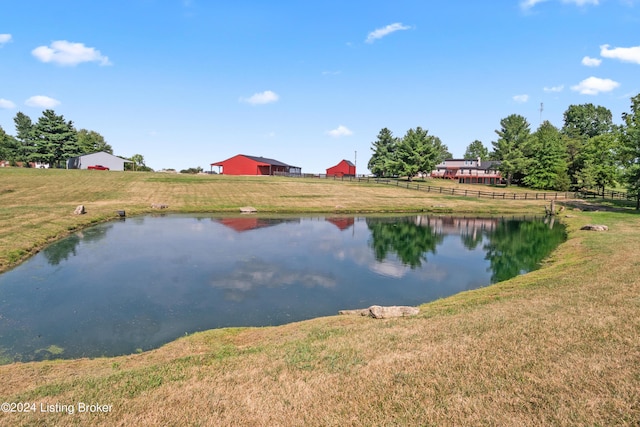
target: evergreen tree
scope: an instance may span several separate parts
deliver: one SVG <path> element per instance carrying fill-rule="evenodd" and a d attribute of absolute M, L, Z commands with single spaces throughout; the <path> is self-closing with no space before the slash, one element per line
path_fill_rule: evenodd
<path fill-rule="evenodd" d="M 488 149 L 484 146 L 482 142 L 478 140 L 475 140 L 467 146 L 464 156 L 465 159 L 475 159 L 480 158 L 485 160 L 489 159 L 489 153 Z"/>
<path fill-rule="evenodd" d="M 76 156 L 80 154 L 80 150 L 77 140 L 77 133 L 71 121 L 66 122 L 62 115 L 56 115 L 53 110 L 45 110 L 34 127 L 34 133 L 37 149 L 34 157 L 39 161 L 46 163 L 53 167 L 59 167 L 63 161 L 70 157 Z"/>
<path fill-rule="evenodd" d="M 396 160 L 398 164 L 398 170 L 400 175 L 406 175 L 409 181 L 418 173 L 429 174 L 434 170 L 436 165 L 444 160 L 448 154 L 448 148 L 443 144 L 439 138 L 429 135 L 427 130 L 418 127 L 415 129 L 409 129 L 406 134 L 398 144 L 396 154 Z"/>
<path fill-rule="evenodd" d="M 523 183 L 528 186 L 533 188 L 547 190 L 547 189 L 568 190 L 568 177 L 566 171 L 566 148 L 559 130 L 553 126 L 550 122 L 545 121 L 538 129 L 529 140 L 529 144 L 526 151 L 531 154 L 526 163 L 526 174 L 523 179 Z"/>
<path fill-rule="evenodd" d="M 19 111 L 14 118 L 14 120 L 16 131 L 16 138 L 19 144 L 17 156 L 17 160 L 24 162 L 25 166 L 28 166 L 28 162 L 35 160 L 36 152 L 37 149 L 34 132 L 34 126 L 30 117 Z"/>
<path fill-rule="evenodd" d="M 368 168 L 374 175 L 379 177 L 384 176 L 389 176 L 394 174 L 395 158 L 395 151 L 397 144 L 397 140 L 388 128 L 383 128 L 379 133 L 376 141 L 373 142 L 371 149 L 373 152 L 372 156 L 368 163 Z"/>
<path fill-rule="evenodd" d="M 525 154 L 526 146 L 530 137 L 530 125 L 523 116 L 513 114 L 501 120 L 501 129 L 495 131 L 499 137 L 497 141 L 492 142 L 494 149 L 492 157 L 501 161 L 499 169 L 504 175 L 508 186 L 511 184 L 515 174 L 523 172 L 526 163 Z"/>

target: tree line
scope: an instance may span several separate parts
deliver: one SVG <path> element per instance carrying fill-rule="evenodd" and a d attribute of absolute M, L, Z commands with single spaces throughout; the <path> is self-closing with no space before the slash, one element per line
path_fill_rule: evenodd
<path fill-rule="evenodd" d="M 495 131 L 497 139 L 491 143 L 493 148 L 490 152 L 479 139 L 474 141 L 467 147 L 464 158 L 469 159 L 481 158 L 500 161 L 499 169 L 509 186 L 514 183 L 536 189 L 563 191 L 582 188 L 604 190 L 606 186 L 624 185 L 632 195 L 640 195 L 640 93 L 632 98 L 630 112 L 622 114 L 622 125 L 613 124 L 611 111 L 604 107 L 591 104 L 570 105 L 564 113 L 564 123 L 560 129 L 545 120 L 533 133 L 527 119 L 514 113 L 500 120 L 500 128 Z M 428 135 L 428 131 L 418 128 L 409 130 L 403 138 L 395 138 L 389 129 L 383 127 L 370 149 L 374 152 L 367 166 L 375 176 L 406 176 L 410 179 L 421 173 L 430 174 L 437 164 L 452 156 L 438 137 Z"/>
<path fill-rule="evenodd" d="M 20 164 L 28 168 L 31 163 L 47 164 L 53 168 L 65 167 L 67 158 L 103 151 L 113 155 L 113 149 L 101 134 L 95 131 L 75 128 L 72 121 L 66 121 L 63 115 L 58 115 L 52 110 L 48 109 L 42 112 L 42 116 L 34 124 L 30 117 L 19 111 L 14 118 L 16 136 L 8 135 L 0 125 L 0 160 L 5 160 L 14 166 Z M 136 154 L 129 159 L 134 161 L 133 167 L 137 170 L 151 170 L 144 165 L 144 156 Z"/>

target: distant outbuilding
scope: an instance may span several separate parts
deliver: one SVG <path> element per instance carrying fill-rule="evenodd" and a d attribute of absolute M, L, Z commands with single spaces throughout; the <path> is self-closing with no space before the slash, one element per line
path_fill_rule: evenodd
<path fill-rule="evenodd" d="M 132 163 L 132 161 L 118 157 L 103 151 L 99 152 L 72 157 L 67 160 L 67 169 L 87 169 L 91 166 L 102 166 L 107 168 L 112 171 L 124 171 L 124 163 Z"/>
<path fill-rule="evenodd" d="M 221 168 L 219 174 L 234 175 L 301 175 L 301 168 L 296 166 L 292 166 L 274 159 L 240 154 L 223 161 L 210 164 L 212 172 L 214 166 Z"/>
<path fill-rule="evenodd" d="M 335 176 L 339 177 L 346 176 L 356 176 L 356 166 L 351 162 L 347 160 L 343 160 L 336 165 L 327 169 L 326 170 L 326 176 Z"/>

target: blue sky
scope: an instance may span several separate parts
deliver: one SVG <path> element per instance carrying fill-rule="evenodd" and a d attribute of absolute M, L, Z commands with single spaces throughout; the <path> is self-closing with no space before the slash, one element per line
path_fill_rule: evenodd
<path fill-rule="evenodd" d="M 273 158 L 302 168 L 306 173 L 322 173 L 342 159 L 357 160 L 358 173 L 365 173 L 372 143 L 383 126 L 400 136 L 419 125 L 441 139 L 455 157 L 461 157 L 469 143 L 478 138 L 490 149 L 501 119 L 511 114 L 524 115 L 534 131 L 543 119 L 562 127 L 563 114 L 569 105 L 591 103 L 611 109 L 616 124 L 630 108 L 630 98 L 640 92 L 640 0 L 546 0 L 440 1 L 412 0 L 376 1 L 312 0 L 234 1 L 198 0 L 20 1 L 0 0 L 0 127 L 15 136 L 14 116 L 20 110 L 36 121 L 48 107 L 80 127 L 101 133 L 119 156 L 141 154 L 153 169 L 203 167 L 239 153 Z"/>

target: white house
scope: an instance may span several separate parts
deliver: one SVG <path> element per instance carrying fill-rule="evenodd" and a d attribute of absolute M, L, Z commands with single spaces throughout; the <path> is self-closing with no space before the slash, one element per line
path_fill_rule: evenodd
<path fill-rule="evenodd" d="M 87 169 L 91 166 L 95 166 L 99 165 L 104 166 L 114 171 L 124 171 L 124 163 L 132 163 L 132 161 L 123 159 L 121 158 L 105 152 L 97 152 L 95 153 L 87 154 L 75 157 L 72 157 L 67 160 L 67 169 Z"/>

